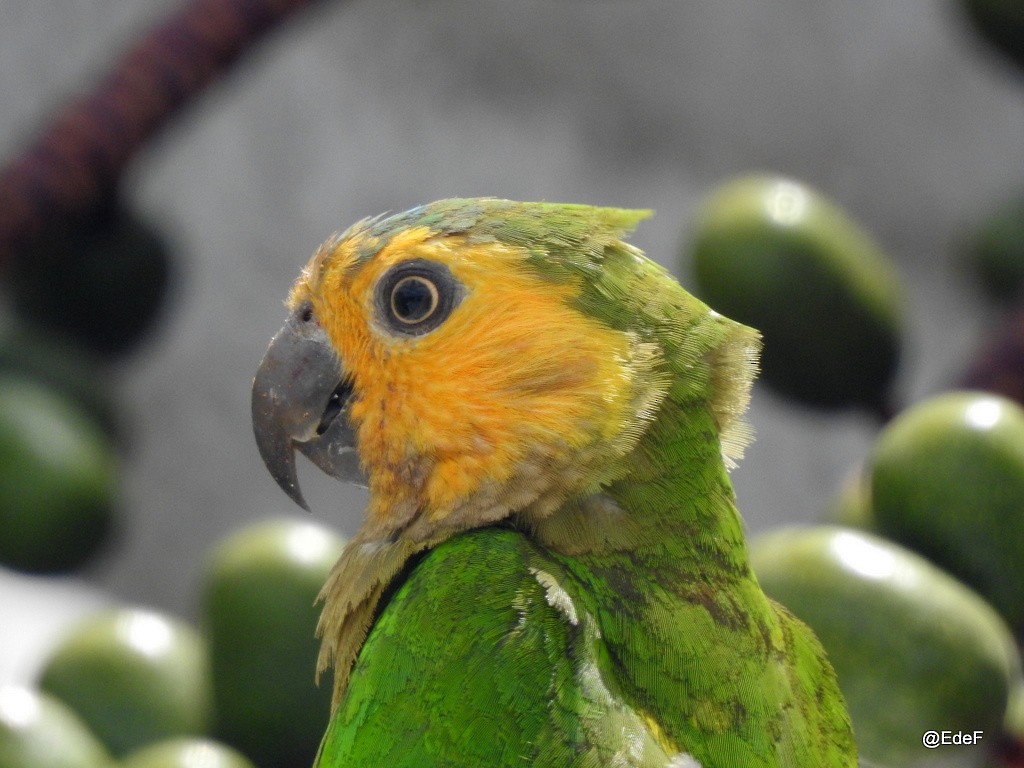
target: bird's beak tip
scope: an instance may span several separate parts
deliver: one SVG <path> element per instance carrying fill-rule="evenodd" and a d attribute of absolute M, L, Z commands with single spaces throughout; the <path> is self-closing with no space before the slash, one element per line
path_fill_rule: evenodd
<path fill-rule="evenodd" d="M 253 380 L 251 410 L 254 435 L 263 462 L 278 485 L 296 504 L 309 512 L 310 508 L 299 488 L 295 456 L 298 449 L 322 470 L 339 479 L 350 480 L 359 478 L 358 468 L 348 455 L 353 445 L 354 437 L 343 415 L 352 391 L 351 383 L 322 331 L 308 330 L 292 318 L 272 340 Z"/>

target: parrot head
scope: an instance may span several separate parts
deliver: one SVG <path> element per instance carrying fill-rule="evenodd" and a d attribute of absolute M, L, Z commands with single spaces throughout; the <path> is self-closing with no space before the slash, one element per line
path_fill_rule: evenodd
<path fill-rule="evenodd" d="M 622 472 L 623 460 L 647 428 L 671 385 L 711 399 L 726 452 L 742 447 L 742 429 L 731 447 L 726 434 L 744 408 L 756 364 L 757 334 L 716 314 L 680 287 L 663 269 L 620 239 L 650 212 L 586 206 L 452 198 L 389 217 L 364 220 L 324 242 L 304 269 L 287 299 L 287 322 L 273 339 L 253 382 L 252 411 L 257 446 L 271 474 L 291 499 L 306 507 L 297 482 L 294 454 L 297 449 L 331 476 L 369 486 L 368 525 L 384 539 L 401 535 L 419 541 L 501 519 L 513 512 L 543 517 L 569 498 L 593 492 Z M 738 328 L 748 332 L 738 345 L 720 343 Z M 719 353 L 738 348 L 732 363 Z"/>
<path fill-rule="evenodd" d="M 329 475 L 370 487 L 368 521 L 383 536 L 431 537 L 440 529 L 459 529 L 498 520 L 514 511 L 545 514 L 570 496 L 592 490 L 616 474 L 619 460 L 636 442 L 665 392 L 668 378 L 656 345 L 630 326 L 631 311 L 622 305 L 628 278 L 642 273 L 647 260 L 619 238 L 648 212 L 493 200 L 446 200 L 383 219 L 365 220 L 327 241 L 312 258 L 290 292 L 286 324 L 273 339 L 254 381 L 252 405 L 254 429 L 260 453 L 273 477 L 293 500 L 306 507 L 297 482 L 294 454 L 297 449 Z M 623 274 L 616 279 L 595 280 L 611 260 Z"/>
<path fill-rule="evenodd" d="M 325 641 L 318 669 L 335 662 L 337 698 L 384 588 L 411 556 L 460 532 L 511 517 L 534 527 L 632 473 L 650 473 L 666 452 L 656 439 L 682 445 L 670 426 L 636 450 L 672 402 L 677 424 L 684 405 L 706 410 L 718 432 L 701 425 L 698 442 L 729 458 L 739 455 L 749 436 L 741 422 L 757 362 L 758 333 L 715 313 L 683 289 L 665 270 L 621 239 L 649 212 L 585 206 L 483 199 L 440 200 L 390 217 L 364 220 L 323 243 L 302 272 L 287 298 L 287 322 L 273 339 L 253 382 L 252 414 L 257 446 L 271 474 L 292 499 L 305 506 L 296 478 L 296 450 L 332 476 L 369 487 L 367 516 L 321 592 L 326 603 L 319 630 Z"/>

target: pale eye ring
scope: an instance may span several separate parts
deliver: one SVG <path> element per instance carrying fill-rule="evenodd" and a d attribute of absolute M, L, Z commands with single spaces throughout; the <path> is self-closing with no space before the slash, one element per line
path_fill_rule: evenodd
<path fill-rule="evenodd" d="M 376 318 L 379 327 L 387 332 L 404 337 L 421 337 L 438 328 L 459 304 L 465 294 L 465 289 L 454 277 L 444 264 L 429 259 L 415 258 L 395 264 L 380 277 L 374 290 L 374 299 Z"/>
<path fill-rule="evenodd" d="M 410 275 L 400 279 L 392 288 L 390 298 L 390 306 L 393 317 L 405 325 L 412 325 L 420 323 L 431 317 L 437 309 L 440 303 L 440 299 L 437 287 L 432 281 L 422 275 Z"/>

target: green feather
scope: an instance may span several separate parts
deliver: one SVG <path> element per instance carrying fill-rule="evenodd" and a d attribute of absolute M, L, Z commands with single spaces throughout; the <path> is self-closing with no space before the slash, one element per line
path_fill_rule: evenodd
<path fill-rule="evenodd" d="M 426 227 L 442 235 L 463 235 L 475 242 L 499 242 L 528 249 L 542 257 L 534 264 L 540 269 L 550 269 L 553 276 L 568 277 L 570 272 L 564 268 L 581 268 L 592 273 L 607 246 L 614 244 L 635 228 L 638 222 L 651 215 L 650 211 L 595 207 L 575 204 L 527 203 L 487 198 L 456 198 L 438 201 L 390 216 L 362 220 L 340 235 L 341 240 L 357 234 L 366 236 L 370 243 L 360 255 L 360 259 L 370 259 L 398 233 L 411 228 Z"/>

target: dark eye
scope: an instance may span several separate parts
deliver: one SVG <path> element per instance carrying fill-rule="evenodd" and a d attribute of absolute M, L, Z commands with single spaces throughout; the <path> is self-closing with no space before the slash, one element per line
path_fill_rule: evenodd
<path fill-rule="evenodd" d="M 416 275 L 400 278 L 391 291 L 391 306 L 392 314 L 401 322 L 411 324 L 418 323 L 428 318 L 437 310 L 439 303 L 438 289 L 428 278 Z"/>
<path fill-rule="evenodd" d="M 392 333 L 407 336 L 420 336 L 430 332 L 442 324 L 462 299 L 465 290 L 443 263 L 425 259 L 411 259 L 392 266 L 380 279 L 375 290 L 377 322 Z"/>
<path fill-rule="evenodd" d="M 313 318 L 313 311 L 312 304 L 307 301 L 302 304 L 299 308 L 299 317 L 302 323 L 309 323 Z"/>

